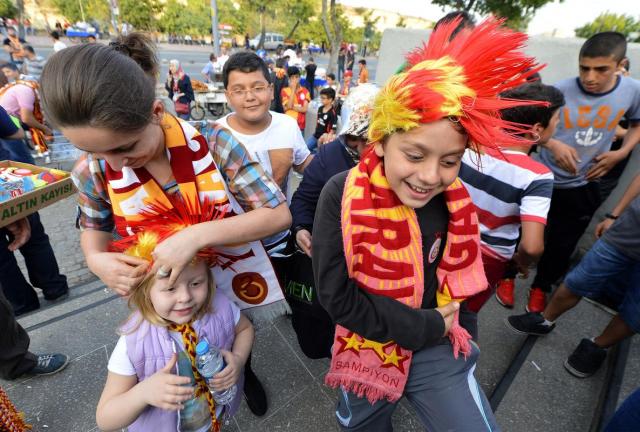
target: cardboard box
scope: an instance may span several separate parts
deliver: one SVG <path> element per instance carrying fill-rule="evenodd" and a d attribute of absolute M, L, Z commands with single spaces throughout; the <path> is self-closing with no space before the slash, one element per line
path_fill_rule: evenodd
<path fill-rule="evenodd" d="M 76 191 L 70 176 L 40 188 L 23 194 L 4 202 L 0 203 L 0 228 L 13 222 L 67 197 L 71 195 Z M 29 164 L 4 160 L 6 161 L 0 161 L 0 167 L 14 167 L 30 169 L 34 174 L 38 174 L 42 172 L 50 171 L 50 169 Z"/>

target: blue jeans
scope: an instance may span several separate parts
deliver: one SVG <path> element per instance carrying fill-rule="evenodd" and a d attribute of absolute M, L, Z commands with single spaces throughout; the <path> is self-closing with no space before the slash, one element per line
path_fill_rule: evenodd
<path fill-rule="evenodd" d="M 605 428 L 604 432 L 620 432 L 636 430 L 640 424 L 640 389 L 637 389 L 624 401 Z"/>
<path fill-rule="evenodd" d="M 604 295 L 619 303 L 618 310 L 621 319 L 636 332 L 640 332 L 640 262 L 629 257 L 603 239 L 599 239 L 574 269 L 569 272 L 565 278 L 564 283 L 571 292 L 582 297 L 597 298 Z"/>
<path fill-rule="evenodd" d="M 34 164 L 35 162 L 28 146 L 24 140 L 14 140 L 0 139 L 0 160 L 8 159 L 13 161 Z"/>
<path fill-rule="evenodd" d="M 307 139 L 306 144 L 309 150 L 313 153 L 315 153 L 317 149 L 318 139 L 313 135 L 312 135 Z"/>
<path fill-rule="evenodd" d="M 25 260 L 30 282 L 43 291 L 45 299 L 54 299 L 68 292 L 68 287 L 66 277 L 60 274 L 57 262 L 48 237 L 37 213 L 28 216 L 31 227 L 31 236 L 28 242 L 19 249 Z M 36 292 L 25 278 L 20 269 L 13 252 L 9 251 L 8 245 L 12 240 L 12 236 L 6 228 L 0 228 L 0 284 L 5 295 L 11 304 L 17 316 L 23 313 L 39 308 L 39 302 Z"/>

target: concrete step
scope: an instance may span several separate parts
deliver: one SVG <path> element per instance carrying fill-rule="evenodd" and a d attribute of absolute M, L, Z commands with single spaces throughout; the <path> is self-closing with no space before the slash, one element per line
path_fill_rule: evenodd
<path fill-rule="evenodd" d="M 117 297 L 112 291 L 107 289 L 103 283 L 99 280 L 95 280 L 70 288 L 68 297 L 62 300 L 53 302 L 44 299 L 39 291 L 39 296 L 41 308 L 36 311 L 23 315 L 18 318 L 18 322 L 28 331 L 32 329 L 40 327 L 53 320 L 59 320 L 77 313 L 92 306 L 97 302 L 104 302 L 112 300 Z"/>
<path fill-rule="evenodd" d="M 582 339 L 598 335 L 605 327 L 611 318 L 610 314 L 586 302 L 582 302 L 558 319 L 555 331 L 544 337 L 532 338 L 533 345 L 526 358 L 497 409 L 496 414 L 499 422 L 505 430 L 540 432 L 588 431 L 592 423 L 602 389 L 605 384 L 606 367 L 601 368 L 594 376 L 583 379 L 576 378 L 565 370 L 563 363 Z M 504 340 L 504 344 L 520 343 L 522 336 L 514 335 Z"/>

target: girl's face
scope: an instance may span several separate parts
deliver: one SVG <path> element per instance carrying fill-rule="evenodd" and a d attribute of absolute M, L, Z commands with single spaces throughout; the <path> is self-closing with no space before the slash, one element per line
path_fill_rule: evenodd
<path fill-rule="evenodd" d="M 67 127 L 60 127 L 61 131 L 76 148 L 91 153 L 95 156 L 105 160 L 115 171 L 121 171 L 123 167 L 138 168 L 142 167 L 161 154 L 164 150 L 164 134 L 159 122 L 164 114 L 164 107 L 160 101 L 155 101 L 153 107 L 152 121 L 140 131 L 134 132 L 122 132 L 115 130 L 89 126 Z"/>
<path fill-rule="evenodd" d="M 424 124 L 407 132 L 399 132 L 391 134 L 384 144 L 376 143 L 374 148 L 377 155 L 383 157 L 385 173 L 390 186 L 403 204 L 412 208 L 420 208 L 426 205 L 433 197 L 442 192 L 456 179 L 459 171 L 461 159 L 467 144 L 467 136 L 457 130 L 450 120 L 442 119 L 435 122 Z"/>
<path fill-rule="evenodd" d="M 149 297 L 156 312 L 159 316 L 168 321 L 178 324 L 184 324 L 190 322 L 193 318 L 203 307 L 206 300 L 209 287 L 208 282 L 210 275 L 208 267 L 204 261 L 198 261 L 197 263 L 187 266 L 182 272 L 173 285 L 169 285 L 169 278 L 156 279 L 149 291 Z"/>
<path fill-rule="evenodd" d="M 169 65 L 169 69 L 172 74 L 175 74 L 177 71 L 177 66 L 175 64 L 171 63 Z"/>

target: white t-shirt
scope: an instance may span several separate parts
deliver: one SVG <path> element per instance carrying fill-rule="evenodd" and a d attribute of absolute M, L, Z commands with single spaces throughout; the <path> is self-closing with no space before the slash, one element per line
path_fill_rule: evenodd
<path fill-rule="evenodd" d="M 59 41 L 54 42 L 53 48 L 55 53 L 56 52 L 57 52 L 68 47 L 67 46 L 64 42 L 57 40 Z"/>
<path fill-rule="evenodd" d="M 309 156 L 310 152 L 298 127 L 296 120 L 284 114 L 274 112 L 270 111 L 272 118 L 271 124 L 263 131 L 257 134 L 249 135 L 241 133 L 233 129 L 228 122 L 228 118 L 234 113 L 231 113 L 216 121 L 231 131 L 234 136 L 245 146 L 255 160 L 259 162 L 263 168 L 269 175 L 273 176 L 273 172 L 268 152 L 271 150 L 293 148 L 293 158 L 292 162 L 294 166 L 302 164 Z M 279 185 L 286 194 L 287 184 Z"/>

